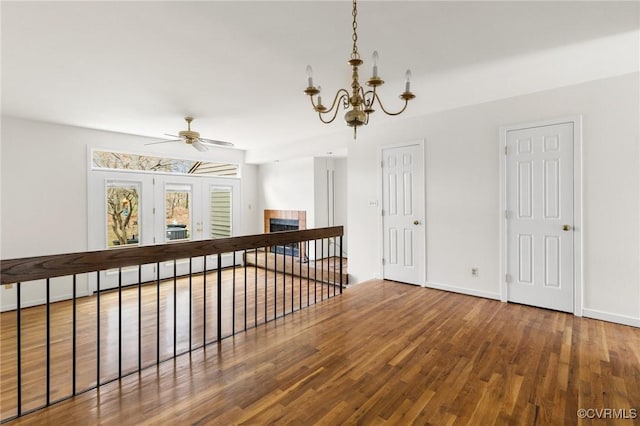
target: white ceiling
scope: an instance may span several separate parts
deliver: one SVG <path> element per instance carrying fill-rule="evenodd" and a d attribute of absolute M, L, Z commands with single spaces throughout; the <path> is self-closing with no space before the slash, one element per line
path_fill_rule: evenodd
<path fill-rule="evenodd" d="M 349 131 L 339 119 L 331 125 L 320 124 L 305 95 L 305 65 L 311 64 L 328 100 L 337 88 L 349 85 L 350 70 L 346 63 L 351 50 L 351 5 L 350 1 L 168 2 L 2 2 L 2 108 L 5 115 L 154 137 L 182 130 L 184 115 L 195 116 L 194 127 L 204 137 L 235 142 L 237 148 L 248 150 L 256 162 L 274 159 L 274 152 L 325 135 L 340 142 L 326 145 L 340 151 Z M 359 47 L 365 63 L 360 74 L 366 79 L 370 73 L 370 54 L 374 48 L 380 52 L 380 75 L 387 81 L 381 93 L 389 110 L 401 105 L 396 96 L 402 91 L 404 71 L 409 66 L 414 74 L 413 90 L 418 97 L 401 117 L 410 117 L 449 108 L 638 70 L 639 2 L 440 2 L 360 1 L 359 6 Z M 385 122 L 378 112 L 371 122 Z"/>

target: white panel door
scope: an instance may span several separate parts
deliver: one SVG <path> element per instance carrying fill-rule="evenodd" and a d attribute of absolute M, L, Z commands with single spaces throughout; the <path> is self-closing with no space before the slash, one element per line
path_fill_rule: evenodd
<path fill-rule="evenodd" d="M 424 284 L 425 259 L 424 196 L 424 171 L 423 148 L 420 144 L 382 149 L 382 157 L 383 241 L 383 278 L 418 285 Z"/>
<path fill-rule="evenodd" d="M 508 131 L 506 137 L 506 154 L 507 277 L 509 301 L 573 313 L 574 299 L 574 281 L 573 260 L 574 252 L 573 225 L 574 221 L 573 202 L 574 182 L 573 123 L 558 124 Z"/>

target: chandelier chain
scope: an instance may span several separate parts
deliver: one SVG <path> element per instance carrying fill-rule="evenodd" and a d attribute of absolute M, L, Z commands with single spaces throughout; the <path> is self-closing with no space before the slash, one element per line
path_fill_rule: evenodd
<path fill-rule="evenodd" d="M 359 59 L 359 54 L 357 48 L 357 41 L 358 37 L 357 32 L 357 7 L 356 0 L 354 0 L 353 3 L 353 12 L 352 10 L 353 21 L 352 25 L 353 29 L 353 37 L 352 35 L 353 43 L 353 48 L 351 56 L 352 59 Z"/>

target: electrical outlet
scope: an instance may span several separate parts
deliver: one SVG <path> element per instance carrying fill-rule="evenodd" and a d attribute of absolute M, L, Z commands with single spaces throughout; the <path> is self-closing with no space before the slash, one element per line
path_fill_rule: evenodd
<path fill-rule="evenodd" d="M 476 266 L 476 268 L 472 268 L 471 271 L 471 275 L 472 277 L 476 277 L 476 279 L 479 275 L 479 270 Z"/>

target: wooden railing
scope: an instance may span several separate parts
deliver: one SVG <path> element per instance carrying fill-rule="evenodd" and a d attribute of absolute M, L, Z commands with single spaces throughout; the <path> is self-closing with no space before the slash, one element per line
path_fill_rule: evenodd
<path fill-rule="evenodd" d="M 0 264 L 0 284 L 15 286 L 15 310 L 2 313 L 1 378 L 3 384 L 0 397 L 0 419 L 3 423 L 189 352 L 289 314 L 341 293 L 344 286 L 342 248 L 343 226 L 138 247 L 3 260 Z M 38 286 L 44 295 L 44 304 L 26 308 L 23 294 L 24 286 Z M 270 248 L 293 244 L 299 244 L 298 253 L 315 253 L 314 260 L 275 253 Z M 72 287 L 69 301 L 52 302 L 51 287 L 61 284 L 60 279 Z M 77 292 L 79 277 L 94 284 L 88 296 L 80 297 Z M 105 271 L 111 271 L 111 277 L 116 277 L 116 285 L 106 291 L 104 283 Z M 173 275 L 161 277 L 161 265 L 173 266 Z M 155 277 L 145 280 L 142 271 L 152 265 Z M 123 281 L 123 273 L 133 274 L 139 278 L 133 283 Z M 188 268 L 186 275 L 178 274 L 178 263 Z M 203 270 L 195 272 L 193 266 L 197 259 Z M 262 268 L 248 265 L 249 258 Z M 223 268 L 223 255 L 230 266 Z"/>

